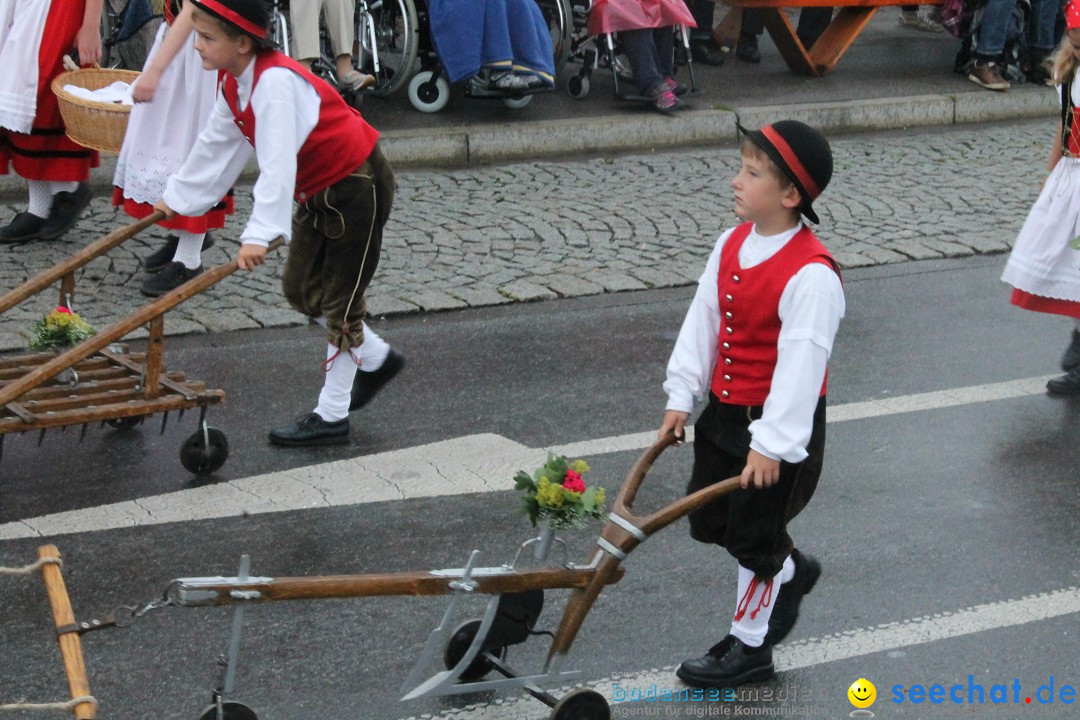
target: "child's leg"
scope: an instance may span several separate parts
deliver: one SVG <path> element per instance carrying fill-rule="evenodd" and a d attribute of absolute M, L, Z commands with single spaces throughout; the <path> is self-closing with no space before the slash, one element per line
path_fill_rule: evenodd
<path fill-rule="evenodd" d="M 32 180 L 28 181 L 29 189 L 29 197 L 28 212 L 37 217 L 43 219 L 47 217 L 50 209 L 53 195 L 48 181 L 42 181 Z"/>
<path fill-rule="evenodd" d="M 749 647 L 761 647 L 768 632 L 775 598 L 783 581 L 783 570 L 767 580 L 759 579 L 753 571 L 740 565 L 738 579 L 738 601 L 731 625 L 730 634 L 738 638 Z"/>
<path fill-rule="evenodd" d="M 159 268 L 144 281 L 140 288 L 141 293 L 150 297 L 158 297 L 169 292 L 202 273 L 201 253 L 207 233 L 195 233 L 181 230 L 174 233 L 176 247 L 172 254 L 172 259 Z"/>
<path fill-rule="evenodd" d="M 340 351 L 335 345 L 328 345 L 324 383 L 317 406 L 313 411 L 328 423 L 348 419 L 351 389 L 357 369 L 356 361 L 351 353 Z"/>

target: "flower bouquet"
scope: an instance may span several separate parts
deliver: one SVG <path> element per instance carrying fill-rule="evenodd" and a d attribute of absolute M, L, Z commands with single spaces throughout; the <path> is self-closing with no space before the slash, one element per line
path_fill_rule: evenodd
<path fill-rule="evenodd" d="M 569 461 L 566 457 L 549 454 L 546 463 L 531 475 L 520 470 L 514 478 L 516 490 L 524 490 L 522 513 L 528 516 L 534 527 L 542 520 L 553 529 L 566 529 L 581 526 L 590 518 L 601 519 L 603 515 L 605 492 L 603 487 L 585 485 L 583 477 L 591 468 L 582 460 Z"/>
<path fill-rule="evenodd" d="M 34 325 L 32 331 L 32 336 L 29 346 L 31 350 L 40 351 L 47 351 L 75 346 L 95 334 L 95 330 L 77 314 L 72 312 L 68 307 L 59 306 L 37 321 Z"/>

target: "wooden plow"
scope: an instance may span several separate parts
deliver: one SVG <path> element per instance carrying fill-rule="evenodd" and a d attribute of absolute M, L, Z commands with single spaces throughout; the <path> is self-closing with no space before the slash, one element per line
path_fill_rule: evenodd
<path fill-rule="evenodd" d="M 184 467 L 196 475 L 210 474 L 219 468 L 228 457 L 228 442 L 223 432 L 206 424 L 206 409 L 225 400 L 223 390 L 207 389 L 205 382 L 187 380 L 182 372 L 167 371 L 164 364 L 164 313 L 226 277 L 238 268 L 234 260 L 208 270 L 73 347 L 58 354 L 39 353 L 0 357 L 0 457 L 5 436 L 13 432 L 39 431 L 39 444 L 49 428 L 81 425 L 80 441 L 90 423 L 100 422 L 119 429 L 134 426 L 155 413 L 162 413 L 161 433 L 165 430 L 169 412 L 200 408 L 199 427 L 181 446 L 180 457 Z M 75 294 L 75 274 L 78 269 L 165 217 L 159 210 L 148 217 L 113 232 L 0 297 L 0 315 L 59 281 L 59 305 L 71 307 Z M 132 354 L 117 342 L 143 324 L 148 327 L 147 352 Z M 282 242 L 278 240 L 270 246 L 275 249 Z"/>
<path fill-rule="evenodd" d="M 135 617 L 161 607 L 235 606 L 227 654 L 220 659 L 221 677 L 212 693 L 211 704 L 200 715 L 198 720 L 258 720 L 249 706 L 231 700 L 238 661 L 244 609 L 249 605 L 275 601 L 388 596 L 451 595 L 442 619 L 430 633 L 416 663 L 402 685 L 402 700 L 495 690 L 521 689 L 552 708 L 549 720 L 611 720 L 608 698 L 592 689 L 577 689 L 559 698 L 543 688 L 579 681 L 582 673 L 560 669 L 585 619 L 603 588 L 623 578 L 622 561 L 648 537 L 714 499 L 740 487 L 737 476 L 691 494 L 647 516 L 634 515 L 632 505 L 648 469 L 665 448 L 678 442 L 671 434 L 644 452 L 630 471 L 617 496 L 588 564 L 550 564 L 552 548 L 566 545 L 549 529 L 522 544 L 509 564 L 491 567 L 477 567 L 478 550 L 471 553 L 464 567 L 421 572 L 269 578 L 250 574 L 250 558 L 243 556 L 236 577 L 195 577 L 172 580 L 162 595 L 139 610 L 128 608 Z M 534 630 L 544 603 L 544 590 L 569 589 L 570 595 L 541 670 L 523 674 L 506 662 L 508 648 L 545 633 Z M 476 594 L 491 595 L 480 618 L 454 625 L 455 612 L 462 597 Z M 519 569 L 518 560 L 527 548 L 535 559 L 547 566 Z M 429 675 L 433 663 L 446 668 Z M 502 678 L 484 679 L 494 672 Z"/>

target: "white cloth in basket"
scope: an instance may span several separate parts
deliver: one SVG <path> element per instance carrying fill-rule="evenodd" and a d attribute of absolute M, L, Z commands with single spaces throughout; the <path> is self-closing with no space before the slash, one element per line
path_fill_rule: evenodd
<path fill-rule="evenodd" d="M 130 85 L 121 81 L 117 81 L 105 87 L 93 90 L 70 84 L 62 86 L 65 91 L 78 98 L 99 102 L 129 105 L 134 104 Z"/>
<path fill-rule="evenodd" d="M 3 71 L 0 75 L 0 127 L 19 133 L 30 133 L 36 111 L 40 45 L 50 5 L 50 0 L 0 0 L 0 67 Z"/>

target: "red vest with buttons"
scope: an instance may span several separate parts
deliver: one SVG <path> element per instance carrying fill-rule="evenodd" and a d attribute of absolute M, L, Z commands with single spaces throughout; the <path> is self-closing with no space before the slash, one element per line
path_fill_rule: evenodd
<path fill-rule="evenodd" d="M 375 146 L 379 133 L 364 121 L 357 111 L 345 103 L 341 96 L 328 83 L 312 74 L 299 63 L 279 52 L 271 50 L 261 50 L 256 54 L 252 90 L 252 95 L 262 73 L 270 67 L 283 67 L 297 73 L 311 84 L 320 97 L 320 109 L 317 123 L 298 152 L 295 198 L 302 203 L 318 192 L 347 177 L 366 161 Z M 243 112 L 239 108 L 237 78 L 221 70 L 222 94 L 234 116 L 237 126 L 251 144 L 255 145 L 255 118 L 251 101 Z"/>
<path fill-rule="evenodd" d="M 778 314 L 780 298 L 787 284 L 800 269 L 811 263 L 826 264 L 839 274 L 838 266 L 828 251 L 808 227 L 804 227 L 770 258 L 751 268 L 740 268 L 738 256 L 740 249 L 752 229 L 752 223 L 743 223 L 734 230 L 725 242 L 721 252 L 718 277 L 719 305 L 721 319 L 717 360 L 710 389 L 721 402 L 738 405 L 762 406 L 769 392 L 778 354 L 778 340 L 782 322 Z M 826 395 L 827 376 L 821 385 L 820 396 Z"/>

